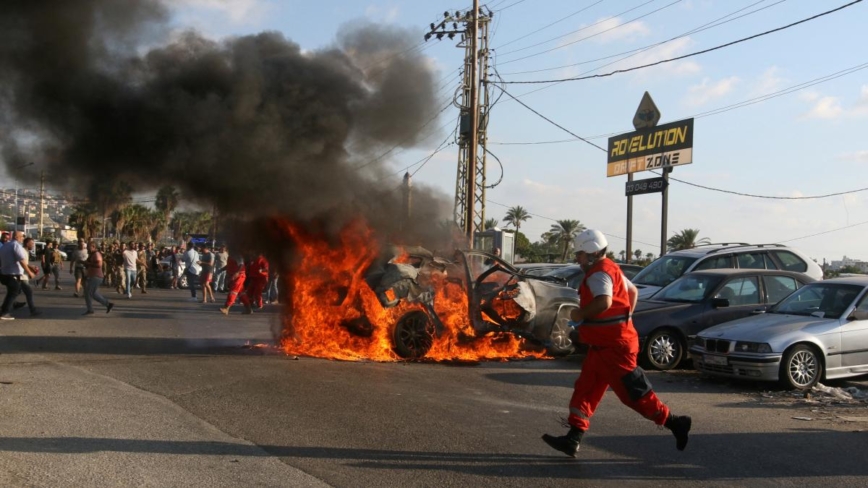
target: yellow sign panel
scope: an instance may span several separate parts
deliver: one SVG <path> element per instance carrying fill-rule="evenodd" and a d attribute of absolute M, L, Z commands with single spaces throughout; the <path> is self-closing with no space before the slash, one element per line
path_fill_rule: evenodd
<path fill-rule="evenodd" d="M 607 176 L 614 176 L 654 169 L 688 164 L 692 164 L 693 126 L 693 119 L 680 121 L 616 136 L 609 139 L 608 149 Z"/>

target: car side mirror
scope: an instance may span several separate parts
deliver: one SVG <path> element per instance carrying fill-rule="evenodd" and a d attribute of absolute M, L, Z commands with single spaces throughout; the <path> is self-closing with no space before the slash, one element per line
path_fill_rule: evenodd
<path fill-rule="evenodd" d="M 852 312 L 847 318 L 847 320 L 868 320 L 868 311 L 863 310 L 859 310 L 857 309 Z"/>
<path fill-rule="evenodd" d="M 713 298 L 711 301 L 711 306 L 714 308 L 722 308 L 729 307 L 730 303 L 729 299 L 725 298 Z"/>

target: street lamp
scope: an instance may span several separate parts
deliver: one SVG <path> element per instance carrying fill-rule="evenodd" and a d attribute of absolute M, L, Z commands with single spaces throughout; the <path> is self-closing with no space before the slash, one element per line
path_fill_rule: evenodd
<path fill-rule="evenodd" d="M 15 223 L 15 230 L 18 230 L 18 221 L 20 217 L 20 211 L 18 187 L 18 181 L 16 178 L 15 197 L 16 200 L 15 205 L 16 220 Z M 33 162 L 29 162 L 22 165 L 14 167 L 13 169 L 21 169 L 36 164 Z M 26 235 L 26 223 L 23 229 Z"/>

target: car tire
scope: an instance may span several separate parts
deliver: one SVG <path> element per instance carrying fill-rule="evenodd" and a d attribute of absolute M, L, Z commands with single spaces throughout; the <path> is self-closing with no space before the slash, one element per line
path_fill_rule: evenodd
<path fill-rule="evenodd" d="M 401 317 L 396 324 L 393 333 L 393 346 L 396 353 L 399 356 L 406 359 L 416 359 L 424 357 L 433 345 L 434 333 L 434 327 L 432 322 L 426 313 L 421 311 L 413 311 Z"/>
<path fill-rule="evenodd" d="M 680 335 L 672 329 L 657 329 L 647 338 L 642 354 L 645 365 L 651 369 L 662 370 L 670 370 L 678 366 L 684 358 L 686 347 L 684 341 Z"/>
<path fill-rule="evenodd" d="M 566 356 L 575 351 L 575 348 L 572 337 L 572 329 L 569 325 L 571 308 L 567 307 L 562 307 L 559 311 L 552 326 L 547 345 L 547 353 L 554 357 Z"/>
<path fill-rule="evenodd" d="M 780 366 L 779 377 L 780 382 L 786 389 L 809 390 L 821 380 L 823 373 L 823 366 L 822 359 L 814 347 L 803 344 L 799 344 L 787 350 L 784 355 Z"/>

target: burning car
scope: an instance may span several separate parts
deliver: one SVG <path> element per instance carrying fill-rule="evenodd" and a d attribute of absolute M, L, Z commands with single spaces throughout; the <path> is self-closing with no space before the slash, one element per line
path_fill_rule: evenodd
<path fill-rule="evenodd" d="M 385 309 L 416 304 L 399 317 L 391 333 L 394 352 L 403 358 L 424 358 L 434 344 L 449 329 L 459 329 L 458 342 L 469 343 L 484 337 L 510 335 L 545 348 L 550 355 L 566 355 L 574 350 L 568 324 L 570 310 L 579 306 L 576 291 L 557 278 L 526 275 L 496 256 L 482 251 L 456 251 L 451 259 L 440 258 L 421 248 L 412 248 L 381 265 L 373 264 L 364 278 Z M 459 317 L 442 309 L 442 305 L 464 302 L 467 307 Z"/>

